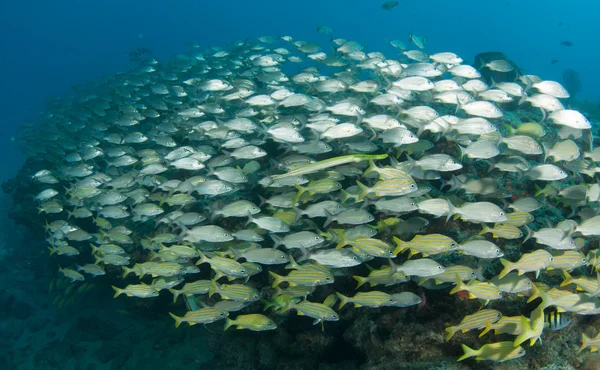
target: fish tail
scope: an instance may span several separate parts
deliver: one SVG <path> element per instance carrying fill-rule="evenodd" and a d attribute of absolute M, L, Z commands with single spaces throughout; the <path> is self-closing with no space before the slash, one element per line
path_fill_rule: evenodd
<path fill-rule="evenodd" d="M 169 311 L 169 315 L 175 320 L 175 327 L 178 328 L 181 324 L 183 322 L 183 318 L 177 316 L 170 312 Z"/>
<path fill-rule="evenodd" d="M 98 250 L 99 248 L 93 244 L 91 243 L 90 242 L 90 246 L 92 250 L 92 254 L 95 254 Z"/>
<path fill-rule="evenodd" d="M 56 253 L 57 248 L 48 247 L 48 249 L 50 252 L 50 256 L 51 256 L 55 253 Z"/>
<path fill-rule="evenodd" d="M 489 319 L 485 321 L 487 322 L 486 323 L 485 328 L 479 335 L 479 337 L 481 337 L 485 335 L 487 333 L 492 329 L 491 325 L 492 325 L 491 321 Z"/>
<path fill-rule="evenodd" d="M 283 268 L 288 269 L 296 269 L 296 270 L 300 268 L 300 267 L 297 262 L 291 254 L 289 258 L 290 259 L 290 263 Z"/>
<path fill-rule="evenodd" d="M 233 325 L 235 325 L 235 321 L 229 318 L 226 318 L 226 321 L 224 326 L 224 330 L 226 330 Z"/>
<path fill-rule="evenodd" d="M 524 225 L 525 228 L 527 232 L 527 234 L 522 243 L 522 244 L 526 242 L 528 240 L 533 236 L 533 231 L 526 225 Z"/>
<path fill-rule="evenodd" d="M 563 275 L 565 280 L 562 283 L 561 281 L 560 287 L 564 287 L 565 286 L 573 283 L 573 278 L 567 271 L 563 270 Z"/>
<path fill-rule="evenodd" d="M 130 273 L 135 271 L 134 268 L 130 268 L 126 266 L 123 266 L 123 274 L 122 278 L 123 278 L 127 277 Z"/>
<path fill-rule="evenodd" d="M 357 276 L 353 276 L 353 277 L 358 283 L 356 289 L 358 289 L 363 285 L 368 282 L 368 278 L 366 277 Z"/>
<path fill-rule="evenodd" d="M 339 310 L 348 303 L 349 303 L 349 298 L 345 296 L 340 293 L 336 292 L 337 297 L 340 299 L 340 303 L 338 308 Z"/>
<path fill-rule="evenodd" d="M 400 253 L 401 253 L 407 249 L 405 246 L 405 242 L 397 237 L 395 236 L 394 235 L 393 239 L 397 246 L 394 250 L 393 252 L 394 256 L 396 256 Z"/>
<path fill-rule="evenodd" d="M 480 231 L 478 235 L 482 235 L 486 233 L 490 232 L 490 228 L 486 225 L 483 225 L 483 227 L 481 231 Z"/>
<path fill-rule="evenodd" d="M 454 326 L 451 326 L 445 329 L 446 333 L 447 331 L 446 341 L 449 341 L 458 330 L 458 328 Z"/>
<path fill-rule="evenodd" d="M 462 348 L 464 352 L 463 356 L 459 357 L 457 361 L 461 361 L 467 358 L 472 357 L 477 355 L 477 351 L 472 349 L 466 345 L 465 344 L 461 344 Z"/>
<path fill-rule="evenodd" d="M 196 263 L 196 265 L 201 265 L 199 264 L 205 263 L 209 261 L 207 257 L 202 252 L 198 250 L 198 254 L 200 258 L 199 259 Z"/>
<path fill-rule="evenodd" d="M 348 200 L 354 197 L 353 196 L 353 195 L 346 191 L 347 190 L 341 189 L 340 191 L 342 195 L 341 202 L 341 203 L 345 203 Z"/>
<path fill-rule="evenodd" d="M 298 201 L 302 195 L 306 192 L 306 188 L 302 187 L 301 185 L 295 184 L 294 186 L 298 191 L 298 192 L 294 198 L 294 204 L 298 203 Z"/>
<path fill-rule="evenodd" d="M 542 143 L 542 145 L 544 153 L 544 158 L 543 163 L 545 163 L 546 162 L 548 157 L 550 154 L 550 148 L 544 143 Z"/>
<path fill-rule="evenodd" d="M 114 289 L 116 293 L 115 293 L 113 298 L 117 298 L 120 294 L 124 293 L 124 290 L 119 288 L 115 286 L 112 286 L 113 290 Z"/>
<path fill-rule="evenodd" d="M 463 147 L 459 144 L 457 144 L 457 145 L 459 149 L 459 159 L 461 162 L 463 158 L 465 153 L 465 148 Z"/>
<path fill-rule="evenodd" d="M 217 282 L 216 284 L 216 280 L 211 280 L 211 288 L 209 288 L 209 293 L 208 291 L 209 298 L 216 293 L 217 293 L 218 289 L 219 288 Z"/>
<path fill-rule="evenodd" d="M 454 294 L 462 290 L 465 290 L 466 286 L 461 280 L 458 274 L 456 274 L 456 285 L 450 292 L 450 294 Z"/>
<path fill-rule="evenodd" d="M 582 351 L 588 346 L 590 339 L 591 338 L 587 337 L 583 332 L 582 334 L 582 344 L 578 352 L 578 354 Z"/>
<path fill-rule="evenodd" d="M 181 291 L 176 290 L 172 288 L 168 289 L 173 295 L 173 303 L 177 303 L 176 302 L 178 298 L 181 293 Z"/>
<path fill-rule="evenodd" d="M 500 280 L 501 279 L 503 278 L 510 272 L 514 269 L 514 264 L 511 262 L 503 258 L 499 260 L 504 267 L 504 268 L 499 275 Z"/>
<path fill-rule="evenodd" d="M 348 244 L 348 240 L 345 236 L 342 229 L 333 229 L 330 231 L 332 231 L 338 236 L 339 240 L 338 244 L 336 245 L 336 249 L 339 249 L 343 247 Z"/>
<path fill-rule="evenodd" d="M 530 323 L 525 316 L 521 316 L 521 332 L 516 338 L 513 344 L 515 348 L 530 338 L 533 331 L 531 327 Z"/>
<path fill-rule="evenodd" d="M 378 167 L 377 167 L 372 159 L 369 159 L 369 164 L 368 168 L 364 171 L 363 176 L 365 176 L 373 172 L 376 172 L 378 169 Z"/>
<path fill-rule="evenodd" d="M 271 271 L 269 271 L 269 273 L 274 279 L 272 286 L 274 288 L 276 288 L 283 280 L 283 276 L 281 276 Z"/>
<path fill-rule="evenodd" d="M 356 182 L 356 183 L 360 190 L 358 198 L 358 201 L 360 201 L 364 199 L 367 195 L 369 191 L 368 187 L 363 184 L 359 181 Z"/>

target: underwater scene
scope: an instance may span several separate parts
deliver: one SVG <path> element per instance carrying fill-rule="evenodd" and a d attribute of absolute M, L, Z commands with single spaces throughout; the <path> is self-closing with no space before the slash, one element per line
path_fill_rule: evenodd
<path fill-rule="evenodd" d="M 596 18 L 600 5 L 592 1 L 343 1 L 146 1 L 86 3 L 69 0 L 58 4 L 27 2 L 1 5 L 3 105 L 5 135 L 0 220 L 0 369 L 242 369 L 315 370 L 472 369 L 600 369 L 600 104 Z"/>

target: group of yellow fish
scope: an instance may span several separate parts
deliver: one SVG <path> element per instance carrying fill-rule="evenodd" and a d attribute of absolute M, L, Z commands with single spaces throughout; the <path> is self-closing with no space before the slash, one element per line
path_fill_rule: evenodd
<path fill-rule="evenodd" d="M 596 237 L 600 232 L 598 167 L 600 151 L 593 147 L 592 125 L 584 115 L 563 105 L 569 94 L 560 83 L 525 74 L 513 82 L 485 83 L 479 70 L 452 52 L 426 53 L 424 38 L 411 35 L 412 51 L 401 42 L 391 43 L 399 54 L 388 58 L 382 52 L 366 52 L 358 42 L 332 38 L 335 51 L 287 36 L 234 42 L 228 48 L 191 46 L 189 51 L 163 63 L 152 57 L 126 73 L 108 75 L 73 89 L 73 93 L 51 99 L 39 122 L 23 124 L 21 141 L 27 154 L 44 159 L 48 166 L 31 175 L 39 190 L 34 202 L 46 219 L 45 228 L 51 256 L 59 256 L 60 273 L 75 282 L 106 275 L 118 295 L 147 299 L 169 291 L 181 306 L 172 316 L 176 324 L 206 324 L 224 320 L 226 329 L 272 330 L 284 323 L 289 312 L 312 318 L 314 324 L 340 320 L 339 312 L 349 303 L 359 308 L 408 307 L 422 303 L 415 287 L 447 290 L 481 301 L 481 309 L 448 329 L 448 341 L 455 332 L 482 329 L 516 336 L 514 340 L 486 344 L 477 350 L 464 346 L 464 359 L 504 361 L 524 356 L 527 339 L 533 346 L 547 328 L 562 329 L 569 319 L 548 309 L 584 316 L 600 313 L 599 280 L 583 270 L 592 265 L 594 272 L 600 264 Z M 541 297 L 541 304 L 529 316 L 503 317 L 497 302 L 509 294 L 529 295 L 529 302 Z M 348 279 L 357 280 L 356 292 L 337 291 L 321 302 L 314 299 L 321 286 Z M 480 67 L 502 73 L 517 68 L 506 60 L 494 60 Z M 560 270 L 565 283 L 553 288 L 540 281 L 552 270 Z M 583 335 L 583 348 L 598 349 L 600 339 Z M 545 217 L 550 208 L 561 220 Z"/>

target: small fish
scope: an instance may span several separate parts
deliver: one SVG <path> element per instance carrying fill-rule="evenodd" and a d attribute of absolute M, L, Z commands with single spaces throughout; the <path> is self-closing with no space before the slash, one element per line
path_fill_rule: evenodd
<path fill-rule="evenodd" d="M 476 329 L 480 329 L 485 327 L 487 321 L 494 323 L 502 318 L 502 313 L 496 310 L 490 309 L 483 309 L 471 315 L 466 315 L 459 324 L 455 326 L 450 326 L 444 330 L 448 333 L 446 337 L 446 341 L 450 340 L 456 332 L 461 331 L 464 333 L 470 330 Z"/>
<path fill-rule="evenodd" d="M 382 9 L 391 11 L 391 10 L 399 5 L 399 2 L 397 1 L 387 1 L 383 3 L 381 7 Z"/>
<path fill-rule="evenodd" d="M 574 43 L 570 41 L 566 40 L 564 40 L 560 42 L 560 45 L 570 47 L 574 46 Z"/>
<path fill-rule="evenodd" d="M 183 322 L 187 322 L 191 326 L 198 324 L 205 324 L 214 322 L 220 320 L 225 319 L 229 314 L 227 311 L 213 308 L 202 308 L 192 311 L 188 311 L 183 317 L 179 317 L 172 313 L 168 314 L 175 320 L 175 327 L 178 328 Z"/>
<path fill-rule="evenodd" d="M 353 297 L 349 297 L 345 296 L 340 293 L 336 292 L 337 297 L 340 299 L 339 310 L 348 303 L 354 304 L 354 307 L 363 307 L 375 308 L 385 306 L 390 306 L 396 303 L 395 299 L 387 293 L 376 291 L 372 291 L 368 292 L 362 292 L 356 293 Z"/>
<path fill-rule="evenodd" d="M 456 361 L 461 361 L 474 356 L 478 361 L 485 360 L 490 360 L 498 362 L 504 362 L 510 360 L 519 358 L 525 355 L 525 350 L 520 346 L 514 346 L 512 341 L 506 341 L 504 342 L 500 342 L 486 344 L 477 350 L 472 349 L 464 344 L 461 345 L 465 354 Z"/>
<path fill-rule="evenodd" d="M 517 270 L 520 276 L 526 272 L 536 272 L 536 277 L 538 277 L 541 270 L 549 266 L 552 262 L 554 258 L 550 253 L 542 249 L 529 253 L 524 253 L 517 262 L 511 262 L 505 259 L 500 260 L 504 268 L 499 275 L 501 279 L 507 275 L 510 271 Z"/>
<path fill-rule="evenodd" d="M 227 317 L 224 329 L 225 330 L 232 326 L 237 326 L 237 330 L 243 329 L 247 329 L 253 331 L 260 331 L 273 330 L 277 328 L 277 326 L 275 322 L 269 318 L 263 315 L 259 314 L 248 314 L 244 315 L 239 315 L 233 320 Z"/>
<path fill-rule="evenodd" d="M 572 318 L 570 315 L 556 311 L 552 311 L 545 314 L 544 318 L 545 320 L 545 326 L 548 326 L 551 330 L 555 331 L 563 329 L 569 326 L 572 322 Z"/>

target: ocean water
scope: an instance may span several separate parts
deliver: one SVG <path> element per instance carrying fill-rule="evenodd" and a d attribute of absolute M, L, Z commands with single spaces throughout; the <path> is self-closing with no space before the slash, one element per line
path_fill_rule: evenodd
<path fill-rule="evenodd" d="M 58 261 L 49 259 L 42 222 L 23 211 L 32 206 L 35 194 L 29 186 L 16 187 L 30 192 L 15 194 L 13 184 L 29 181 L 25 176 L 15 177 L 27 159 L 18 145 L 20 123 L 36 119 L 45 108 L 46 98 L 66 94 L 74 86 L 138 66 L 130 61 L 130 51 L 147 47 L 160 62 L 185 52 L 187 42 L 197 42 L 201 47 L 222 46 L 237 40 L 254 40 L 260 36 L 284 36 L 317 43 L 327 54 L 334 51 L 331 37 L 358 41 L 368 51 L 381 51 L 391 59 L 399 54 L 386 40 L 408 41 L 409 32 L 426 36 L 428 53 L 452 51 L 471 64 L 478 52 L 501 51 L 526 73 L 561 82 L 566 69 L 577 71 L 582 82 L 576 97 L 584 113 L 598 109 L 600 77 L 596 70 L 600 52 L 597 46 L 599 2 L 589 0 L 557 1 L 517 0 L 489 1 L 464 0 L 448 1 L 401 1 L 391 12 L 381 9 L 382 1 L 363 0 L 279 1 L 267 0 L 222 2 L 198 0 L 158 1 L 83 1 L 65 0 L 57 2 L 32 1 L 4 2 L 0 3 L 0 103 L 2 134 L 0 181 L 5 182 L 0 219 L 0 286 L 0 334 L 0 369 L 118 369 L 122 368 L 223 369 L 317 369 L 485 368 L 494 368 L 494 363 L 454 365 L 454 361 L 462 354 L 459 341 L 448 344 L 440 340 L 446 333 L 435 317 L 439 311 L 461 312 L 444 301 L 426 307 L 417 313 L 387 314 L 385 322 L 371 316 L 354 316 L 325 334 L 307 321 L 293 323 L 293 330 L 268 337 L 240 331 L 239 335 L 224 335 L 220 327 L 175 327 L 167 313 L 172 308 L 170 295 L 162 295 L 150 304 L 142 300 L 112 299 L 113 291 L 106 283 L 92 283 L 84 289 L 72 288 L 57 276 Z M 529 358 L 536 359 L 518 366 L 571 369 L 584 363 L 576 358 L 572 345 L 580 340 L 582 321 L 577 332 L 550 332 L 551 340 L 527 349 Z M 412 337 L 429 338 L 436 356 L 427 356 L 427 345 L 405 347 Z M 326 35 L 317 32 L 316 27 L 326 25 L 334 31 Z M 562 342 L 569 343 L 568 353 L 561 360 Z M 413 321 L 405 331 L 396 322 Z M 456 316 L 451 322 L 456 325 L 463 316 Z M 585 180 L 590 184 L 597 181 L 597 176 Z M 316 362 L 305 360 L 313 356 L 320 359 Z M 460 299 L 455 306 L 468 305 Z M 306 325 L 306 334 L 297 326 Z"/>

